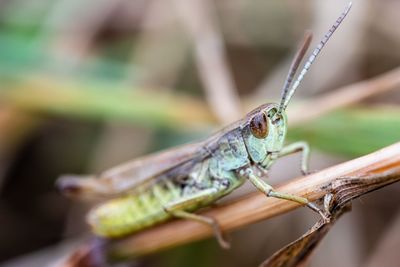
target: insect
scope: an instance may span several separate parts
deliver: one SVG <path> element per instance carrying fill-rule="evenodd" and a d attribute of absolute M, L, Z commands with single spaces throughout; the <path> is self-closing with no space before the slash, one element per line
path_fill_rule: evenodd
<path fill-rule="evenodd" d="M 296 202 L 308 207 L 324 216 L 324 212 L 305 198 L 275 191 L 275 189 L 264 181 L 272 164 L 279 158 L 297 152 L 302 152 L 301 170 L 305 175 L 308 171 L 309 147 L 306 142 L 297 142 L 284 147 L 285 136 L 287 131 L 287 117 L 285 111 L 288 104 L 303 78 L 328 40 L 347 15 L 351 7 L 351 2 L 311 54 L 296 80 L 292 83 L 298 68 L 310 44 L 312 37 L 308 32 L 294 58 L 283 88 L 280 104 L 271 103 L 262 105 L 252 111 L 244 118 L 234 123 L 202 142 L 187 145 L 137 159 L 113 168 L 98 175 L 84 178 L 73 176 L 63 176 L 58 181 L 58 186 L 67 195 L 78 197 L 107 197 L 108 200 L 92 209 L 86 217 L 95 235 L 111 238 L 124 236 L 162 222 L 173 217 L 194 220 L 211 226 L 217 239 L 222 247 L 228 247 L 217 222 L 212 218 L 192 213 L 200 208 L 208 205 L 230 193 L 248 180 L 259 190 L 267 196 Z"/>

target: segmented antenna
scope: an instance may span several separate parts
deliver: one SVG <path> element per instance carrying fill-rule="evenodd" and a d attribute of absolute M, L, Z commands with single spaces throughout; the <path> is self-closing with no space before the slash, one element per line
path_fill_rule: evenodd
<path fill-rule="evenodd" d="M 310 67 L 316 58 L 335 31 L 350 11 L 352 5 L 351 1 L 346 8 L 333 25 L 325 35 L 323 39 L 321 40 L 308 59 L 293 85 L 290 90 L 288 90 L 294 75 L 301 60 L 304 55 L 305 51 L 303 52 L 303 56 L 299 59 L 297 58 L 301 53 L 304 48 L 303 46 L 296 55 L 294 60 L 289 71 L 289 73 L 284 85 L 283 90 L 281 101 L 279 109 L 279 113 L 286 109 L 287 106 L 294 93 L 308 71 Z"/>
<path fill-rule="evenodd" d="M 282 111 L 283 103 L 287 102 L 286 101 L 287 95 L 291 84 L 299 66 L 307 51 L 310 45 L 312 39 L 312 35 L 311 31 L 307 31 L 304 35 L 303 40 L 293 59 L 287 76 L 282 90 L 281 101 L 279 109 L 279 111 Z"/>

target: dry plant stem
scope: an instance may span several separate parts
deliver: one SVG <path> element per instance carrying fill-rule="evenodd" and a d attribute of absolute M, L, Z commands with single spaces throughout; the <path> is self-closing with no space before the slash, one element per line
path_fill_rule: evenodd
<path fill-rule="evenodd" d="M 293 267 L 308 266 L 312 255 L 318 245 L 323 239 L 341 215 L 350 210 L 351 205 L 336 205 L 334 195 L 330 194 L 324 197 L 324 202 L 326 210 L 329 210 L 330 216 L 330 220 L 328 221 L 323 220 L 322 218 L 318 221 L 304 234 L 299 238 L 279 250 L 262 263 L 259 267 Z"/>
<path fill-rule="evenodd" d="M 239 99 L 226 58 L 223 40 L 216 23 L 215 14 L 215 10 L 211 1 L 197 0 L 192 1 L 180 0 L 173 0 L 179 15 L 190 37 L 193 41 L 196 62 L 206 93 L 209 103 L 212 109 L 222 123 L 226 124 L 238 119 L 242 113 Z"/>
<path fill-rule="evenodd" d="M 297 179 L 277 188 L 280 191 L 307 197 L 311 200 L 316 200 L 328 193 L 337 194 L 339 202 L 345 202 L 355 197 L 383 186 L 400 180 L 400 142 L 368 155 L 343 163 L 308 176 Z M 108 248 L 109 256 L 116 258 L 121 258 L 144 255 L 182 244 L 206 238 L 212 236 L 210 228 L 196 222 L 181 220 L 176 220 L 139 233 L 118 241 L 111 242 Z M 292 202 L 268 198 L 259 193 L 252 193 L 233 203 L 213 209 L 202 214 L 212 216 L 217 219 L 224 231 L 230 231 L 258 221 L 266 219 L 289 211 L 299 206 Z M 70 267 L 77 266 L 90 266 L 90 256 L 93 252 L 88 244 L 83 244 L 68 257 L 56 266 Z"/>
<path fill-rule="evenodd" d="M 365 99 L 391 90 L 400 88 L 400 66 L 390 71 L 370 79 L 348 85 L 316 98 L 306 102 L 297 109 L 289 107 L 289 115 L 291 126 L 294 124 L 299 124 L 305 121 L 309 121 L 329 112 L 361 101 Z M 307 108 L 307 112 L 300 112 L 306 108 Z M 311 109 L 306 107 L 314 107 Z"/>
<path fill-rule="evenodd" d="M 330 185 L 340 177 L 346 177 L 346 181 L 353 179 L 355 181 L 364 180 L 368 183 L 368 175 L 385 173 L 390 170 L 400 170 L 400 142 L 376 152 L 329 168 L 314 174 L 296 179 L 284 185 L 277 187 L 277 190 L 283 192 L 305 197 L 313 201 L 318 200 L 326 194 L 332 191 Z M 145 231 L 140 232 L 125 239 L 112 243 L 110 247 L 110 255 L 114 257 L 127 257 L 143 255 L 213 236 L 210 228 L 196 222 L 181 220 L 176 220 Z M 256 192 L 245 197 L 233 203 L 213 209 L 201 214 L 214 217 L 219 223 L 224 231 L 231 231 L 242 227 L 289 211 L 300 206 L 295 203 L 266 197 L 260 193 Z M 387 182 L 393 183 L 393 175 Z M 399 174 L 396 179 L 400 179 L 400 171 Z"/>
<path fill-rule="evenodd" d="M 127 82 L 131 83 L 133 82 L 136 86 L 148 88 L 157 88 L 157 90 L 163 90 L 172 91 L 184 67 L 188 49 L 188 41 L 177 25 L 177 20 L 169 1 L 151 1 L 148 5 L 139 24 L 140 31 L 135 39 L 131 58 L 132 64 L 128 64 L 127 69 Z"/>
<path fill-rule="evenodd" d="M 46 19 L 44 27 L 47 32 L 46 34 L 50 36 L 54 35 L 53 40 L 53 53 L 57 56 L 68 58 L 65 62 L 69 63 L 75 67 L 82 62 L 82 58 L 86 56 L 96 34 L 117 7 L 121 5 L 125 0 L 110 1 L 104 0 L 99 1 L 95 0 L 86 1 L 83 3 L 79 1 L 62 0 L 60 1 L 56 1 L 51 11 Z M 86 8 L 91 10 L 90 14 L 79 12 Z M 70 19 L 72 15 L 75 19 Z"/>

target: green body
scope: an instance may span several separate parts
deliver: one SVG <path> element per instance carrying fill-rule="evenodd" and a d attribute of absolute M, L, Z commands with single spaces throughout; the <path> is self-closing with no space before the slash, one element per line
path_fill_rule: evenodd
<path fill-rule="evenodd" d="M 98 235 L 108 237 L 114 237 L 123 236 L 143 229 L 166 220 L 174 216 L 163 208 L 170 203 L 176 203 L 203 190 L 200 186 L 204 186 L 204 189 L 209 188 L 214 188 L 218 190 L 217 194 L 211 196 L 202 202 L 194 203 L 185 207 L 185 211 L 194 211 L 211 203 L 242 184 L 245 181 L 233 175 L 230 178 L 230 187 L 222 186 L 218 180 L 213 180 L 208 169 L 202 176 L 196 185 L 182 187 L 182 183 L 163 177 L 150 185 L 145 185 L 134 190 L 134 191 L 123 196 L 109 201 L 97 207 L 90 212 L 88 216 L 88 220 L 94 232 Z M 204 167 L 208 168 L 209 161 L 207 160 L 202 163 L 198 163 L 194 168 L 202 168 L 199 165 L 205 164 Z M 189 174 L 200 174 L 195 171 Z"/>
<path fill-rule="evenodd" d="M 185 211 L 194 211 L 210 204 L 242 185 L 246 178 L 240 174 L 240 170 L 257 166 L 267 170 L 277 157 L 277 153 L 281 151 L 286 133 L 286 119 L 285 114 L 277 124 L 270 122 L 268 135 L 263 139 L 256 138 L 250 133 L 249 122 L 253 115 L 262 112 L 271 118 L 277 111 L 277 106 L 273 104 L 266 104 L 253 111 L 244 119 L 224 130 L 222 134 L 217 134 L 199 145 L 190 158 L 141 183 L 120 196 L 96 207 L 89 213 L 88 218 L 89 223 L 96 234 L 107 237 L 116 237 L 125 235 L 145 228 L 166 220 L 173 216 L 166 208 L 174 204 L 185 203 L 182 208 Z M 206 191 L 208 196 L 197 198 L 193 201 L 184 201 Z"/>

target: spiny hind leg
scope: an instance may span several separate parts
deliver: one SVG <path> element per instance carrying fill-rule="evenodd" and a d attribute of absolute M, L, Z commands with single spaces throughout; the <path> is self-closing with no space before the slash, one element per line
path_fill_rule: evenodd
<path fill-rule="evenodd" d="M 217 190 L 213 188 L 209 188 L 211 189 L 206 189 L 178 201 L 171 202 L 164 206 L 165 211 L 169 213 L 175 217 L 192 220 L 205 224 L 211 227 L 217 240 L 221 247 L 226 249 L 230 247 L 229 241 L 228 243 L 223 236 L 222 231 L 218 223 L 214 218 L 196 214 L 191 213 L 184 210 L 199 205 L 208 202 L 214 199 L 217 192 Z"/>
<path fill-rule="evenodd" d="M 273 187 L 265 182 L 260 178 L 256 176 L 251 168 L 239 170 L 239 174 L 247 179 L 259 190 L 268 196 L 291 201 L 298 203 L 304 206 L 306 206 L 314 211 L 319 213 L 324 220 L 327 220 L 327 217 L 324 211 L 317 207 L 314 203 L 310 202 L 307 198 L 297 196 L 290 194 L 285 193 L 276 191 Z"/>
<path fill-rule="evenodd" d="M 309 169 L 310 149 L 308 143 L 301 141 L 300 142 L 296 142 L 286 146 L 282 148 L 283 149 L 279 152 L 278 157 L 283 157 L 294 153 L 301 152 L 301 172 L 305 175 L 309 174 Z"/>
<path fill-rule="evenodd" d="M 225 249 L 229 249 L 230 247 L 230 243 L 224 237 L 221 229 L 218 223 L 214 218 L 195 214 L 183 211 L 177 210 L 179 211 L 168 211 L 175 217 L 193 220 L 207 225 L 211 227 L 218 242 L 221 247 Z"/>

